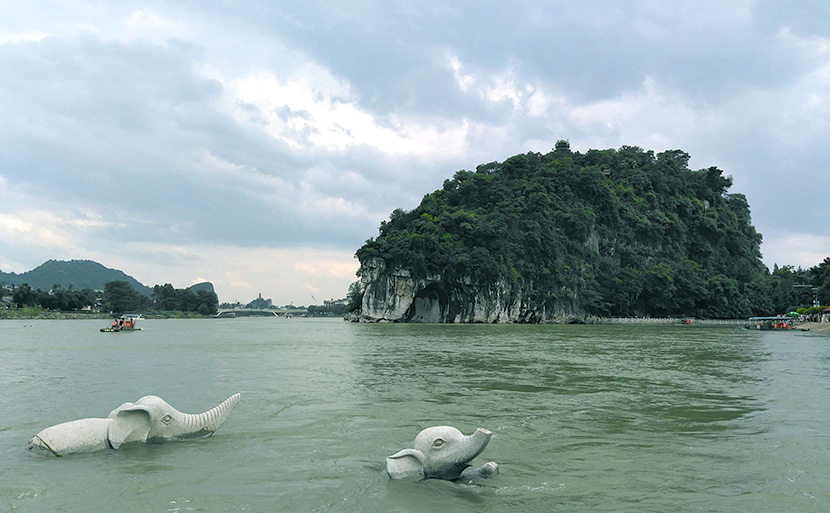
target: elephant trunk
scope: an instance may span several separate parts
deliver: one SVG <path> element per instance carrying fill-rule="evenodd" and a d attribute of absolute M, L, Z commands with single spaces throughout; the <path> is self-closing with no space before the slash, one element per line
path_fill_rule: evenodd
<path fill-rule="evenodd" d="M 492 435 L 492 432 L 486 429 L 479 428 L 471 435 L 465 437 L 464 446 L 459 452 L 458 457 L 458 463 L 465 463 L 471 461 L 482 453 L 488 445 Z"/>
<path fill-rule="evenodd" d="M 241 397 L 241 393 L 236 393 L 215 407 L 209 410 L 199 414 L 183 414 L 183 429 L 186 433 L 184 437 L 189 438 L 204 437 L 209 436 L 219 428 L 227 419 L 234 408 L 239 402 Z"/>

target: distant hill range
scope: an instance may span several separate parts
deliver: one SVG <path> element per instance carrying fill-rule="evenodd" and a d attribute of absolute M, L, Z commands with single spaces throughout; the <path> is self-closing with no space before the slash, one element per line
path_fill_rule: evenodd
<path fill-rule="evenodd" d="M 115 281 L 126 281 L 136 290 L 148 296 L 152 295 L 153 289 L 141 283 L 131 276 L 119 270 L 108 268 L 99 263 L 89 260 L 72 260 L 68 261 L 50 260 L 32 270 L 20 274 L 0 272 L 0 282 L 9 285 L 19 285 L 26 283 L 35 289 L 46 291 L 51 290 L 57 283 L 63 288 L 67 288 L 71 285 L 75 289 L 84 289 L 103 290 L 107 282 Z M 192 291 L 205 290 L 215 292 L 212 283 L 205 282 L 187 288 Z"/>

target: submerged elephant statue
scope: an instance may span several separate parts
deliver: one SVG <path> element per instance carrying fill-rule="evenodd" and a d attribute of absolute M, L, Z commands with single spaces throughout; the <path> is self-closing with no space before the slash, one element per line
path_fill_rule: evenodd
<path fill-rule="evenodd" d="M 491 461 L 479 467 L 471 467 L 470 462 L 484 451 L 492 435 L 490 431 L 479 428 L 471 435 L 465 436 L 456 428 L 449 426 L 437 426 L 425 429 L 417 435 L 411 449 L 406 449 L 386 458 L 387 472 L 390 478 L 416 480 L 434 478 L 470 483 L 474 483 L 498 473 L 498 465 Z"/>
<path fill-rule="evenodd" d="M 178 411 L 161 398 L 150 395 L 142 397 L 135 403 L 126 402 L 111 412 L 107 418 L 88 418 L 63 423 L 42 430 L 29 441 L 27 448 L 34 451 L 57 456 L 73 453 L 91 452 L 108 448 L 117 449 L 124 444 L 135 442 L 154 443 L 210 436 L 214 432 L 226 421 L 234 407 L 238 404 L 242 394 L 236 393 L 217 406 L 201 414 L 186 414 Z"/>

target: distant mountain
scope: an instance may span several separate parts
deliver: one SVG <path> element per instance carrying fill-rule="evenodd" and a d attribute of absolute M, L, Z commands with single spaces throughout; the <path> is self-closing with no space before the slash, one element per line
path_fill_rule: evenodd
<path fill-rule="evenodd" d="M 88 260 L 73 260 L 69 261 L 49 260 L 36 268 L 20 274 L 0 272 L 0 282 L 12 285 L 29 284 L 32 288 L 47 291 L 52 289 L 55 284 L 59 284 L 63 288 L 67 288 L 71 285 L 75 289 L 84 289 L 103 290 L 107 282 L 119 280 L 127 282 L 136 290 L 148 296 L 152 295 L 153 289 L 139 282 L 134 278 L 119 270 L 108 268 L 96 262 Z M 214 292 L 212 283 L 204 282 L 188 288 L 193 291 L 204 290 Z"/>
<path fill-rule="evenodd" d="M 211 293 L 215 293 L 215 291 L 212 283 L 208 282 L 203 282 L 192 285 L 186 289 L 189 290 L 193 292 L 193 293 L 197 293 L 198 291 L 203 290 L 207 291 Z"/>

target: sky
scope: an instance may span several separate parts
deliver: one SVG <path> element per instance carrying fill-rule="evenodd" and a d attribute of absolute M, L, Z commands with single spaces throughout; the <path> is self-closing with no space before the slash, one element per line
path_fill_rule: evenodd
<path fill-rule="evenodd" d="M 658 152 L 677 148 L 690 154 L 692 170 L 716 166 L 734 179 L 730 192 L 747 195 L 755 228 L 763 235 L 762 253 L 765 264 L 811 268 L 830 256 L 830 2 L 729 0 L 525 1 L 248 1 L 36 1 L 0 2 L 0 271 L 23 273 L 48 260 L 88 259 L 121 270 L 149 286 L 168 283 L 180 289 L 202 281 L 212 282 L 221 302 L 249 302 L 260 294 L 278 304 L 307 305 L 344 297 L 359 265 L 354 255 L 395 208 L 411 209 L 458 171 L 528 152 L 549 153 L 557 140 L 567 139 L 574 151 L 635 146 Z"/>

